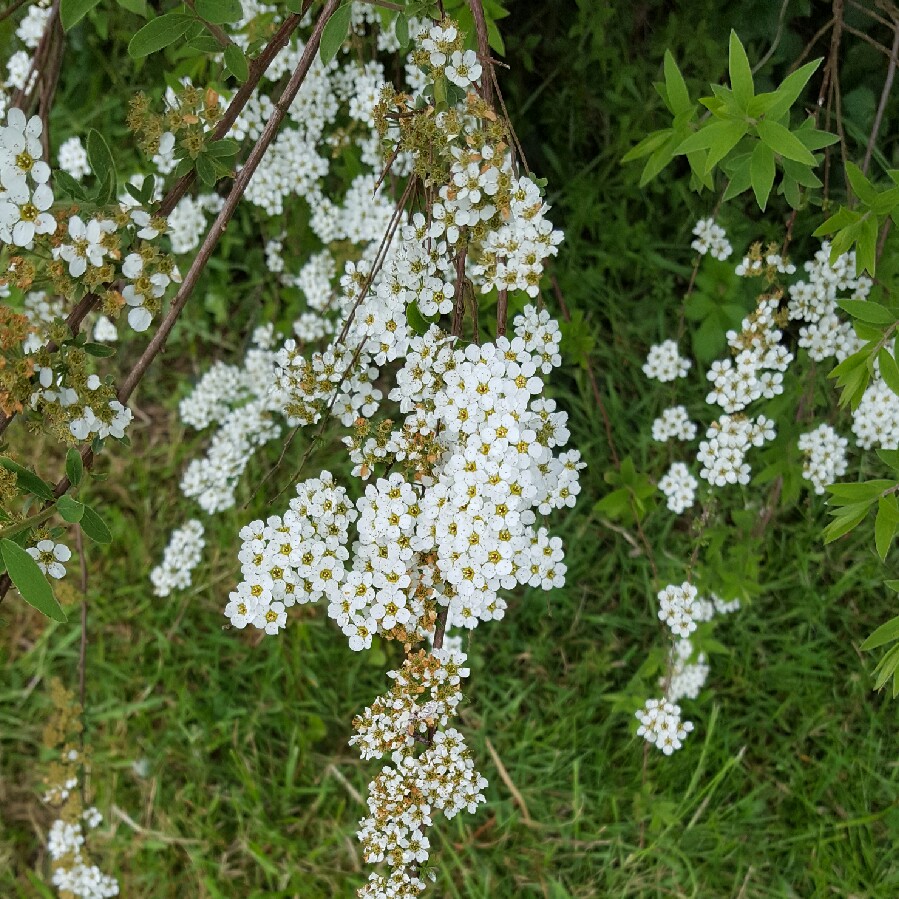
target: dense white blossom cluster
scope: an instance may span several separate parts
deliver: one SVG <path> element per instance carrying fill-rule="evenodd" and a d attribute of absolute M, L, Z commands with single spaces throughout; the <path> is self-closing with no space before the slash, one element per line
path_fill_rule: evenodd
<path fill-rule="evenodd" d="M 693 723 L 682 719 L 680 706 L 666 699 L 648 699 L 644 707 L 635 713 L 639 723 L 637 735 L 643 737 L 649 743 L 656 746 L 666 755 L 671 755 L 676 750 L 681 748 L 687 736 L 693 729 Z"/>
<path fill-rule="evenodd" d="M 686 377 L 691 365 L 691 360 L 680 356 L 676 340 L 666 340 L 660 344 L 651 346 L 647 359 L 643 366 L 644 373 L 647 377 L 664 382 L 669 382 L 679 378 Z"/>
<path fill-rule="evenodd" d="M 887 449 L 899 449 L 899 397 L 882 379 L 878 373 L 866 390 L 853 414 L 852 430 L 855 435 L 858 446 L 864 449 L 878 448 Z"/>
<path fill-rule="evenodd" d="M 200 561 L 205 544 L 203 523 L 193 518 L 172 532 L 161 563 L 151 571 L 150 578 L 154 588 L 154 593 L 159 596 L 167 596 L 174 590 L 183 589 L 190 586 L 192 571 Z"/>
<path fill-rule="evenodd" d="M 846 472 L 848 466 L 846 456 L 847 439 L 842 437 L 829 425 L 823 424 L 813 430 L 800 436 L 798 442 L 798 448 L 804 453 L 803 477 L 812 483 L 817 494 L 824 494 L 826 486 L 833 483 Z"/>
<path fill-rule="evenodd" d="M 681 514 L 694 505 L 698 482 L 690 472 L 686 464 L 682 462 L 676 462 L 671 465 L 666 473 L 660 480 L 658 486 L 665 496 L 669 510 L 677 514 Z"/>
<path fill-rule="evenodd" d="M 733 249 L 727 237 L 725 230 L 711 218 L 699 220 L 694 227 L 693 232 L 695 238 L 691 244 L 692 248 L 702 255 L 710 254 L 713 258 L 724 261 L 732 254 Z"/>
<path fill-rule="evenodd" d="M 48 851 L 53 862 L 52 883 L 63 896 L 72 896 L 81 899 L 105 899 L 119 895 L 119 886 L 115 877 L 105 874 L 83 855 L 85 840 L 84 829 L 81 821 L 68 822 L 62 819 L 56 819 L 51 826 L 48 838 Z M 101 823 L 102 817 L 94 807 L 84 811 L 83 820 L 88 828 L 93 829 Z"/>
<path fill-rule="evenodd" d="M 658 442 L 666 442 L 672 439 L 688 441 L 695 438 L 697 431 L 697 425 L 690 420 L 688 412 L 684 406 L 679 405 L 665 409 L 660 417 L 655 419 L 652 425 L 652 438 Z"/>
<path fill-rule="evenodd" d="M 698 611 L 696 600 L 698 596 L 698 590 L 691 584 L 686 582 L 680 585 L 668 585 L 658 593 L 659 607 L 658 616 L 671 630 L 673 634 L 682 638 L 688 637 L 696 628 L 696 621 L 702 613 Z"/>
<path fill-rule="evenodd" d="M 750 466 L 745 460 L 750 448 L 762 446 L 776 437 L 776 431 L 772 421 L 763 415 L 753 419 L 742 416 L 722 415 L 710 425 L 706 433 L 706 439 L 700 443 L 697 459 L 702 466 L 699 475 L 715 487 L 723 487 L 729 484 L 749 484 L 751 472 Z"/>
<path fill-rule="evenodd" d="M 91 172 L 86 149 L 78 136 L 72 136 L 64 141 L 59 147 L 57 157 L 59 169 L 65 172 L 78 181 L 80 181 Z"/>

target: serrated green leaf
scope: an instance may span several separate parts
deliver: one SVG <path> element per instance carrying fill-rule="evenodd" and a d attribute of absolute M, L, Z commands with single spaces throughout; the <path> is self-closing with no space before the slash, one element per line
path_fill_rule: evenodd
<path fill-rule="evenodd" d="M 70 483 L 73 487 L 77 487 L 81 482 L 83 475 L 83 461 L 80 453 L 76 448 L 72 447 L 67 450 L 65 468 L 67 477 Z"/>
<path fill-rule="evenodd" d="M 57 510 L 63 519 L 70 523 L 77 523 L 82 519 L 84 511 L 84 504 L 67 495 L 62 495 L 57 502 Z"/>
<path fill-rule="evenodd" d="M 859 167 L 850 161 L 847 161 L 845 168 L 848 181 L 856 195 L 864 204 L 871 206 L 877 199 L 877 192 L 869 180 L 864 174 Z"/>
<path fill-rule="evenodd" d="M 765 143 L 759 142 L 755 147 L 751 156 L 750 169 L 751 185 L 761 212 L 765 210 L 770 193 L 773 186 L 775 174 L 775 164 L 774 153 Z"/>
<path fill-rule="evenodd" d="M 889 388 L 899 396 L 899 366 L 894 358 L 885 347 L 879 351 L 877 358 L 881 376 Z"/>
<path fill-rule="evenodd" d="M 784 126 L 776 122 L 765 119 L 758 122 L 756 126 L 760 139 L 776 153 L 787 158 L 809 165 L 815 165 L 816 161 L 813 155 L 795 135 Z"/>
<path fill-rule="evenodd" d="M 395 27 L 395 35 L 399 44 L 400 50 L 405 50 L 409 47 L 410 40 L 409 21 L 407 16 L 402 13 L 398 13 L 396 18 Z"/>
<path fill-rule="evenodd" d="M 348 3 L 338 8 L 332 15 L 323 28 L 319 51 L 321 61 L 326 64 L 333 60 L 349 34 L 352 14 L 352 5 Z"/>
<path fill-rule="evenodd" d="M 249 64 L 245 54 L 237 44 L 229 44 L 224 51 L 224 62 L 227 69 L 235 78 L 239 83 L 244 83 L 249 76 Z"/>
<path fill-rule="evenodd" d="M 61 0 L 59 9 L 60 19 L 63 29 L 67 32 L 72 28 L 92 9 L 99 3 L 99 0 Z"/>
<path fill-rule="evenodd" d="M 68 619 L 53 594 L 52 588 L 36 562 L 28 552 L 10 539 L 4 538 L 0 543 L 0 551 L 10 579 L 26 602 L 51 619 L 64 623 Z"/>
<path fill-rule="evenodd" d="M 196 158 L 195 162 L 197 173 L 201 181 L 206 185 L 211 187 L 216 183 L 216 174 L 214 165 L 207 155 L 201 154 Z"/>
<path fill-rule="evenodd" d="M 139 59 L 163 49 L 176 41 L 186 33 L 197 21 L 193 16 L 181 13 L 169 13 L 151 20 L 134 35 L 128 45 L 128 53 L 134 59 Z"/>
<path fill-rule="evenodd" d="M 111 542 L 111 534 L 107 526 L 96 512 L 90 507 L 85 505 L 82 517 L 80 521 L 80 525 L 86 535 L 95 542 L 101 544 L 107 544 Z"/>
<path fill-rule="evenodd" d="M 666 129 L 653 132 L 645 137 L 622 157 L 622 163 L 630 162 L 647 155 L 653 152 L 670 138 L 671 134 L 671 129 Z"/>
<path fill-rule="evenodd" d="M 748 58 L 742 43 L 734 30 L 731 30 L 729 45 L 729 75 L 734 98 L 742 110 L 747 110 L 754 95 L 754 83 L 751 69 Z"/>

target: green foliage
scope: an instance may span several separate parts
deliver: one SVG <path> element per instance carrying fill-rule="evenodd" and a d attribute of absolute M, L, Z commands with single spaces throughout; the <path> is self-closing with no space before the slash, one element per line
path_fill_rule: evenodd
<path fill-rule="evenodd" d="M 352 13 L 352 5 L 346 2 L 334 12 L 325 25 L 321 37 L 319 53 L 322 62 L 326 64 L 335 58 L 340 48 L 349 35 Z"/>
<path fill-rule="evenodd" d="M 129 55 L 134 59 L 139 59 L 157 52 L 174 43 L 189 32 L 197 23 L 197 19 L 185 13 L 167 13 L 151 20 L 134 35 L 128 46 Z"/>
<path fill-rule="evenodd" d="M 873 275 L 876 267 L 877 245 L 880 232 L 887 220 L 899 223 L 899 169 L 888 169 L 886 173 L 894 185 L 878 190 L 856 164 L 847 161 L 846 173 L 849 184 L 858 200 L 857 209 L 843 206 L 816 229 L 815 236 L 833 235 L 831 243 L 831 257 L 835 258 L 851 249 L 855 248 L 858 269 Z"/>
<path fill-rule="evenodd" d="M 0 552 L 8 575 L 24 600 L 43 614 L 52 619 L 63 623 L 67 621 L 67 617 L 58 603 L 46 578 L 31 555 L 16 543 L 6 537 L 0 540 Z"/>
<path fill-rule="evenodd" d="M 66 470 L 66 475 L 73 487 L 77 487 L 80 483 L 82 479 L 84 470 L 83 461 L 80 453 L 74 446 L 67 451 L 65 466 Z"/>
<path fill-rule="evenodd" d="M 655 85 L 674 119 L 671 128 L 653 132 L 625 155 L 622 161 L 627 162 L 650 155 L 640 179 L 641 186 L 653 179 L 677 156 L 686 155 L 693 175 L 693 185 L 699 189 L 713 187 L 712 175 L 720 167 L 728 177 L 724 200 L 738 196 L 751 188 L 760 210 L 766 209 L 778 167 L 782 170 L 780 190 L 793 208 L 799 208 L 801 197 L 799 187 L 817 187 L 821 184 L 812 171 L 819 161 L 813 152 L 837 141 L 837 136 L 817 130 L 809 117 L 792 130 L 788 127 L 790 111 L 821 62 L 817 59 L 787 76 L 776 90 L 756 94 L 753 76 L 745 50 L 735 31 L 731 31 L 729 50 L 730 87 L 712 85 L 712 95 L 699 100 L 711 116 L 695 121 L 697 107 L 691 99 L 683 78 L 672 55 L 666 51 L 664 62 L 665 83 Z"/>
<path fill-rule="evenodd" d="M 69 31 L 89 12 L 99 3 L 99 0 L 61 0 L 60 5 L 60 17 L 62 25 L 65 31 Z"/>
<path fill-rule="evenodd" d="M 0 456 L 0 466 L 16 475 L 19 492 L 32 494 L 40 499 L 51 502 L 55 499 L 52 486 L 32 472 L 6 456 Z"/>

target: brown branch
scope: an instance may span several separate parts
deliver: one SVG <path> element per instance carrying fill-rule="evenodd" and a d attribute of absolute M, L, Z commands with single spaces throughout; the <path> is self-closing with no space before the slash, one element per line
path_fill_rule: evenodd
<path fill-rule="evenodd" d="M 4 21 L 7 18 L 12 15 L 25 4 L 28 0 L 15 0 L 9 7 L 0 14 L 0 22 Z"/>
<path fill-rule="evenodd" d="M 872 128 L 867 145 L 862 167 L 862 172 L 867 175 L 875 144 L 892 87 L 897 65 L 897 54 L 899 54 L 899 23 L 894 28 L 894 38 L 886 77 Z"/>
<path fill-rule="evenodd" d="M 483 69 L 481 83 L 481 94 L 486 103 L 493 105 L 493 64 L 491 58 L 488 33 L 486 20 L 481 0 L 467 0 L 473 16 L 477 35 L 478 53 Z"/>
<path fill-rule="evenodd" d="M 210 22 L 198 14 L 195 5 L 195 0 L 183 0 L 198 19 L 222 47 L 226 47 L 234 43 L 231 37 L 219 26 Z"/>
<path fill-rule="evenodd" d="M 20 109 L 27 114 L 34 98 L 34 89 L 44 70 L 56 27 L 59 21 L 61 0 L 54 0 L 43 32 L 35 49 L 23 87 L 16 91 L 9 105 Z"/>

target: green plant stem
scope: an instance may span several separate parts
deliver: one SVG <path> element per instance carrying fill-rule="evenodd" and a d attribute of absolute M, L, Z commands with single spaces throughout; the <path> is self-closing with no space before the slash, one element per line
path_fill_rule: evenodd
<path fill-rule="evenodd" d="M 35 526 L 50 518 L 55 511 L 56 507 L 55 502 L 47 507 L 27 518 L 19 522 L 12 524 L 0 529 L 0 539 L 10 537 L 24 530 Z"/>

